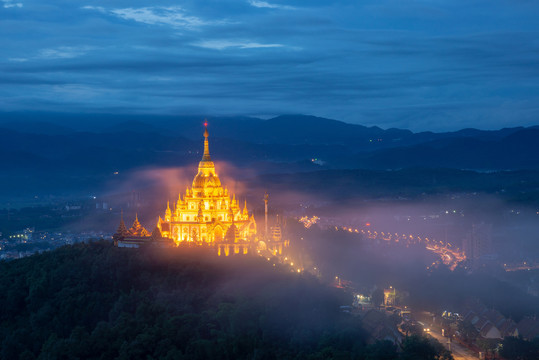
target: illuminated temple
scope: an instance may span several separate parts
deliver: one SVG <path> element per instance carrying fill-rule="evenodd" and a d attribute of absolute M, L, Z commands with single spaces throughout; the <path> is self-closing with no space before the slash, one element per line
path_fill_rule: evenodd
<path fill-rule="evenodd" d="M 209 150 L 208 131 L 206 127 L 204 134 L 204 153 L 198 167 L 198 172 L 192 181 L 192 187 L 187 189 L 184 195 L 180 194 L 173 210 L 168 203 L 163 220 L 160 217 L 157 225 L 164 237 L 172 239 L 176 244 L 187 243 L 198 243 L 216 245 L 219 254 L 223 253 L 228 256 L 229 252 L 238 253 L 248 253 L 249 245 L 255 240 L 256 232 L 256 225 L 254 216 L 249 214 L 246 201 L 242 209 L 234 195 L 229 194 L 228 189 L 223 187 L 215 170 L 215 166 L 211 159 Z"/>
<path fill-rule="evenodd" d="M 262 236 L 257 235 L 257 228 L 254 215 L 249 213 L 246 200 L 241 205 L 234 194 L 230 194 L 227 188 L 223 187 L 210 156 L 207 127 L 204 132 L 204 151 L 203 156 L 198 166 L 198 171 L 193 180 L 191 188 L 187 188 L 184 194 L 180 193 L 175 203 L 168 203 L 163 217 L 159 216 L 156 227 L 151 234 L 142 227 L 137 218 L 129 231 L 124 225 L 122 216 L 121 224 L 114 236 L 115 245 L 121 247 L 137 247 L 144 243 L 156 243 L 180 246 L 200 245 L 214 247 L 219 255 L 246 254 L 255 251 L 260 254 L 282 255 L 284 247 L 288 246 L 288 241 L 282 240 L 280 226 L 276 225 L 268 233 L 267 224 L 267 197 L 265 198 L 266 204 L 266 230 Z"/>

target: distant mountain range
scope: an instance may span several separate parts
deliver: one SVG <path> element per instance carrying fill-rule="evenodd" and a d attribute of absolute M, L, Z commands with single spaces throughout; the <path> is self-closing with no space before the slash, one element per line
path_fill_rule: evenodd
<path fill-rule="evenodd" d="M 415 167 L 486 170 L 539 169 L 539 126 L 525 128 L 519 127 L 490 131 L 471 129 L 442 133 L 425 132 L 415 133 L 408 130 L 367 127 L 319 117 L 300 115 L 283 115 L 267 120 L 242 117 L 208 117 L 212 151 L 216 160 L 229 161 L 238 166 L 249 166 L 265 172 L 290 172 L 323 169 L 395 169 Z M 196 163 L 200 157 L 203 116 L 178 117 L 174 116 L 77 114 L 31 113 L 0 113 L 0 165 L 9 172 L 35 170 L 109 172 L 145 166 L 172 166 Z"/>

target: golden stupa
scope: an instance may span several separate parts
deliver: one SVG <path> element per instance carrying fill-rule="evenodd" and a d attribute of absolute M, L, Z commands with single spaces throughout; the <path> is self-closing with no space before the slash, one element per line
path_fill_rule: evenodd
<path fill-rule="evenodd" d="M 164 246 L 206 246 L 214 248 L 219 256 L 228 256 L 234 254 L 245 254 L 252 253 L 267 257 L 274 256 L 283 257 L 284 249 L 289 246 L 289 241 L 282 236 L 281 229 L 281 223 L 278 219 L 273 226 L 269 227 L 268 218 L 268 193 L 264 195 L 265 211 L 265 224 L 263 234 L 257 234 L 257 227 L 254 215 L 249 213 L 245 200 L 242 209 L 234 194 L 230 194 L 227 188 L 223 188 L 210 156 L 207 123 L 205 123 L 203 156 L 198 166 L 198 171 L 193 180 L 191 188 L 187 188 L 185 194 L 179 194 L 177 201 L 173 204 L 168 203 L 163 217 L 159 216 L 156 226 L 150 234 L 141 224 L 136 216 L 133 226 L 128 230 L 125 226 L 122 213 L 120 224 L 113 238 L 115 246 L 122 247 L 137 247 L 149 244 Z"/>
<path fill-rule="evenodd" d="M 198 172 L 193 180 L 191 188 L 187 188 L 185 194 L 180 193 L 173 208 L 168 204 L 163 218 L 159 217 L 157 225 L 163 237 L 173 240 L 177 245 L 186 244 L 195 244 L 216 246 L 219 254 L 227 255 L 235 253 L 247 254 L 255 241 L 256 233 L 256 223 L 253 215 L 249 213 L 246 200 L 241 208 L 234 194 L 229 194 L 228 189 L 223 187 L 210 156 L 207 126 L 206 122 L 204 134 L 204 151 L 202 159 L 199 163 Z"/>

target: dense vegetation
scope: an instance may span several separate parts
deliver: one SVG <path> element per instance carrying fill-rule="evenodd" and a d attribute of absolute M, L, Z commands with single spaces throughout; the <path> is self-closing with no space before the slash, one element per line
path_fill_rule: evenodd
<path fill-rule="evenodd" d="M 339 305 L 350 302 L 346 294 L 326 287 L 310 276 L 293 274 L 258 257 L 218 258 L 199 249 L 117 249 L 105 241 L 64 247 L 53 251 L 10 262 L 0 262 L 0 358 L 5 359 L 231 359 L 305 359 L 339 358 L 355 359 L 438 359 L 441 349 L 418 338 L 407 339 L 401 350 L 382 341 L 367 346 L 368 335 L 362 328 L 358 318 L 339 312 Z"/>

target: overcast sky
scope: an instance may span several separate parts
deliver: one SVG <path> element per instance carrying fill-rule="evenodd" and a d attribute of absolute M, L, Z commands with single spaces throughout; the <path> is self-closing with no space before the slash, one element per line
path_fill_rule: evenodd
<path fill-rule="evenodd" d="M 388 0 L 318 1 L 198 0 L 188 1 L 86 0 L 0 0 L 0 111 L 32 110 L 79 112 L 239 115 L 266 116 L 295 113 L 310 114 L 366 125 L 440 131 L 471 127 L 490 129 L 510 126 L 539 124 L 539 0 Z"/>

